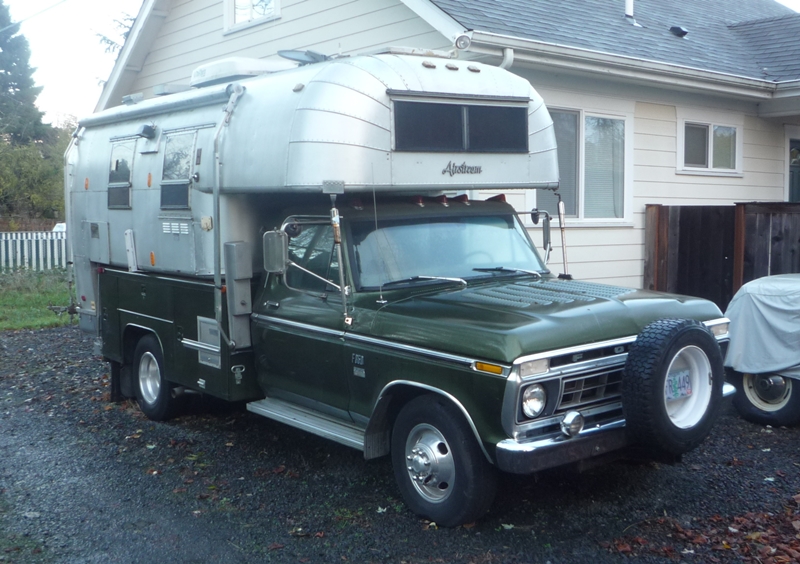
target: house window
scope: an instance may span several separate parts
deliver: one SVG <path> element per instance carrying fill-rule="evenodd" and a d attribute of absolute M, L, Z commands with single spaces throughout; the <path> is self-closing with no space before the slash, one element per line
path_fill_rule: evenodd
<path fill-rule="evenodd" d="M 498 152 L 523 153 L 528 152 L 527 107 L 468 105 L 394 101 L 395 130 L 395 147 L 397 151 L 494 153 Z"/>
<path fill-rule="evenodd" d="M 161 209 L 189 209 L 189 189 L 192 170 L 196 133 L 195 131 L 171 134 L 166 137 L 161 187 Z M 201 156 L 198 152 L 197 159 Z"/>
<path fill-rule="evenodd" d="M 684 124 L 684 167 L 693 167 L 707 169 L 736 170 L 736 127 L 707 124 L 688 123 Z"/>
<path fill-rule="evenodd" d="M 226 20 L 226 29 L 246 27 L 270 21 L 278 18 L 280 5 L 279 0 L 225 0 Z"/>
<path fill-rule="evenodd" d="M 131 178 L 134 154 L 135 150 L 135 140 L 130 140 L 116 142 L 112 144 L 109 172 L 108 189 L 108 200 L 107 205 L 109 209 L 131 209 Z"/>
<path fill-rule="evenodd" d="M 742 176 L 742 171 L 743 125 L 741 117 L 729 113 L 678 107 L 677 112 L 678 122 L 677 139 L 677 173 L 682 174 L 691 174 L 725 176 Z"/>
<path fill-rule="evenodd" d="M 581 111 L 551 110 L 558 149 L 560 180 L 558 192 L 565 204 L 565 211 L 568 216 L 589 220 L 607 220 L 624 219 L 627 210 L 625 205 L 626 185 L 629 181 L 626 174 L 626 143 L 630 141 L 626 135 L 626 118 L 594 115 Z M 558 195 L 547 191 L 537 191 L 537 206 L 553 215 L 557 214 Z"/>

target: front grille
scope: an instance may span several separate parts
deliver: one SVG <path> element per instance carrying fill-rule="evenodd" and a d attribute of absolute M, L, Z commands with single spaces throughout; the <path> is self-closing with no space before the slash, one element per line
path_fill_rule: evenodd
<path fill-rule="evenodd" d="M 611 400 L 618 400 L 621 396 L 622 369 L 613 369 L 589 374 L 582 374 L 565 378 L 562 383 L 562 390 L 556 413 L 583 408 L 594 404 L 607 402 Z"/>

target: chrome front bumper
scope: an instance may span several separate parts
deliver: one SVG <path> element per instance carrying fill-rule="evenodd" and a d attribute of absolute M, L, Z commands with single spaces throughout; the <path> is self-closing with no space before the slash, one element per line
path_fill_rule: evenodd
<path fill-rule="evenodd" d="M 583 430 L 579 435 L 572 437 L 561 435 L 545 439 L 522 442 L 512 439 L 501 440 L 496 446 L 496 461 L 499 469 L 506 472 L 518 474 L 528 474 L 576 462 L 589 460 L 624 448 L 631 444 L 625 433 L 625 420 L 619 420 L 603 425 Z M 734 393 L 736 388 L 726 382 L 723 388 L 723 396 L 728 397 Z"/>

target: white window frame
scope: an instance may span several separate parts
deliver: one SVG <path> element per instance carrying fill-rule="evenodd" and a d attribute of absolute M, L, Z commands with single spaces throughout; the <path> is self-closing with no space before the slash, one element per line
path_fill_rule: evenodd
<path fill-rule="evenodd" d="M 622 112 L 550 105 L 549 110 L 578 113 L 578 139 L 577 210 L 577 215 L 567 215 L 567 225 L 588 227 L 605 226 L 628 226 L 633 225 L 633 192 L 634 152 L 634 117 L 632 112 Z M 621 218 L 585 218 L 584 204 L 585 200 L 585 123 L 587 117 L 593 117 L 618 120 L 623 121 L 624 142 L 623 157 L 623 213 Z"/>
<path fill-rule="evenodd" d="M 272 21 L 276 20 L 280 18 L 280 7 L 281 0 L 272 0 L 273 4 L 273 11 L 271 15 L 250 19 L 246 21 L 237 23 L 235 21 L 235 0 L 224 0 L 224 30 L 226 34 L 236 32 Z"/>
<path fill-rule="evenodd" d="M 783 200 L 787 202 L 789 201 L 790 191 L 790 164 L 791 160 L 790 149 L 790 145 L 791 139 L 800 139 L 800 126 L 785 125 L 785 146 L 784 153 L 785 157 L 784 172 L 784 196 Z"/>
<path fill-rule="evenodd" d="M 730 177 L 743 177 L 744 118 L 743 114 L 713 110 L 708 108 L 684 108 L 678 107 L 676 111 L 677 121 L 677 136 L 676 174 L 688 175 Z M 707 167 L 688 166 L 685 163 L 685 133 L 687 124 L 707 126 L 709 133 L 707 148 L 709 161 Z M 713 167 L 713 126 L 736 128 L 735 167 L 731 169 Z"/>

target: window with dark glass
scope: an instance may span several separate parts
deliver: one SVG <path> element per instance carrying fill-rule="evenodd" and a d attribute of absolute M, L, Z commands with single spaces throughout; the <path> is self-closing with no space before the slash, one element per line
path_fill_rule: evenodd
<path fill-rule="evenodd" d="M 527 107 L 467 105 L 419 102 L 394 101 L 395 121 L 395 147 L 397 151 L 434 152 L 493 152 L 528 153 Z"/>
<path fill-rule="evenodd" d="M 167 136 L 165 146 L 161 188 L 161 209 L 189 209 L 189 188 L 192 171 L 192 158 L 194 149 L 196 133 L 192 132 L 174 134 Z"/>
<path fill-rule="evenodd" d="M 131 176 L 135 147 L 135 140 L 129 140 L 112 143 L 111 157 L 109 170 L 108 193 L 108 208 L 114 208 L 129 209 L 131 206 L 130 189 L 131 191 Z"/>

